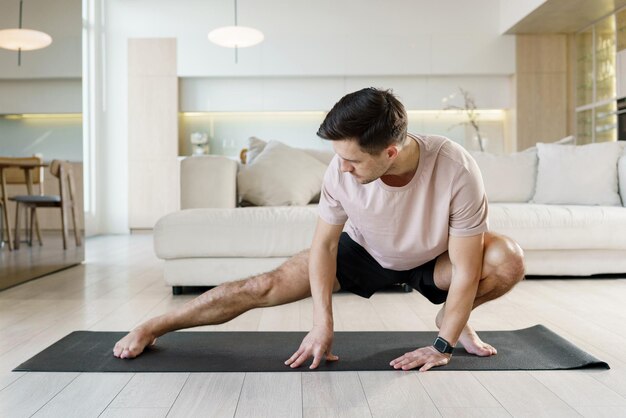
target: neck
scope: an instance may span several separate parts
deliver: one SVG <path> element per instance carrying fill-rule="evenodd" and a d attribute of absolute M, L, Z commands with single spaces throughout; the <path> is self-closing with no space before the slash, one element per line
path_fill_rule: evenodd
<path fill-rule="evenodd" d="M 419 162 L 420 151 L 417 142 L 412 138 L 407 136 L 404 146 L 400 150 L 394 163 L 387 172 L 381 178 L 382 181 L 391 186 L 399 187 L 409 183 L 417 170 Z"/>

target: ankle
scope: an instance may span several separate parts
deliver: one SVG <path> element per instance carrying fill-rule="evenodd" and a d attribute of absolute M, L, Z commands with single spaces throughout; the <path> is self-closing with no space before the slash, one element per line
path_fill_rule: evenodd
<path fill-rule="evenodd" d="M 154 339 L 163 334 L 158 334 L 158 327 L 153 323 L 156 318 L 150 320 L 139 325 L 132 330 L 142 336 L 149 337 L 152 339 Z"/>

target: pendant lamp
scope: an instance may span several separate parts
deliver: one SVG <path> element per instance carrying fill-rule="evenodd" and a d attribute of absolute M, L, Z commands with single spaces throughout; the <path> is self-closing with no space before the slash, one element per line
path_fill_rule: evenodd
<path fill-rule="evenodd" d="M 19 17 L 19 27 L 15 29 L 16 28 L 0 30 L 0 48 L 18 51 L 18 65 L 21 65 L 21 52 L 35 50 L 47 47 L 53 42 L 51 36 L 43 32 L 35 30 L 22 28 L 22 22 L 23 0 L 20 0 Z"/>
<path fill-rule="evenodd" d="M 230 26 L 222 27 L 212 30 L 208 35 L 208 39 L 212 42 L 222 47 L 235 48 L 235 62 L 238 63 L 238 48 L 254 46 L 263 41 L 264 37 L 262 32 L 253 28 L 242 26 L 238 26 L 237 0 L 234 0 L 234 4 L 235 26 Z"/>

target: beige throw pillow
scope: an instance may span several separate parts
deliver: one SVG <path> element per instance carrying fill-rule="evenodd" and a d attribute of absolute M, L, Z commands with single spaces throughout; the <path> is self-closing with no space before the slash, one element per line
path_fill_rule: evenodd
<path fill-rule="evenodd" d="M 248 139 L 248 150 L 246 156 L 247 164 L 251 164 L 256 158 L 263 150 L 268 143 L 264 140 L 253 136 Z M 326 150 L 303 148 L 298 148 L 315 158 L 319 161 L 327 165 L 329 165 L 332 160 L 334 156 L 334 151 L 330 150 Z"/>
<path fill-rule="evenodd" d="M 255 205 L 264 206 L 307 205 L 320 191 L 326 165 L 301 150 L 290 147 L 277 141 L 270 141 L 259 155 L 254 158 L 251 164 L 242 166 L 238 176 L 237 182 L 240 198 Z"/>
<path fill-rule="evenodd" d="M 603 205 L 612 206 L 621 204 L 618 188 L 617 162 L 622 150 L 620 144 L 613 142 L 577 146 L 573 145 L 537 144 L 538 154 L 538 166 L 536 190 L 533 199 L 534 203 L 585 205 Z"/>
<path fill-rule="evenodd" d="M 497 155 L 484 152 L 471 152 L 472 157 L 476 160 L 481 172 L 487 196 L 489 202 L 527 202 L 532 198 L 535 186 L 537 162 L 537 153 L 535 148 L 524 151 L 507 155 Z"/>
<path fill-rule="evenodd" d="M 253 136 L 248 139 L 248 143 L 246 157 L 246 164 L 252 164 L 258 156 L 264 149 L 267 144 L 267 142 L 263 140 Z"/>

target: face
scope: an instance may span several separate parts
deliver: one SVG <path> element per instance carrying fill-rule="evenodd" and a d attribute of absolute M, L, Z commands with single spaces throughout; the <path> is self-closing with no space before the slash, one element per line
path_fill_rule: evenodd
<path fill-rule="evenodd" d="M 332 142 L 335 153 L 340 157 L 340 165 L 342 172 L 347 172 L 353 175 L 357 181 L 364 185 L 372 182 L 384 175 L 389 169 L 397 152 L 395 147 L 389 147 L 385 149 L 378 155 L 372 155 L 362 150 L 356 140 L 337 140 Z"/>

